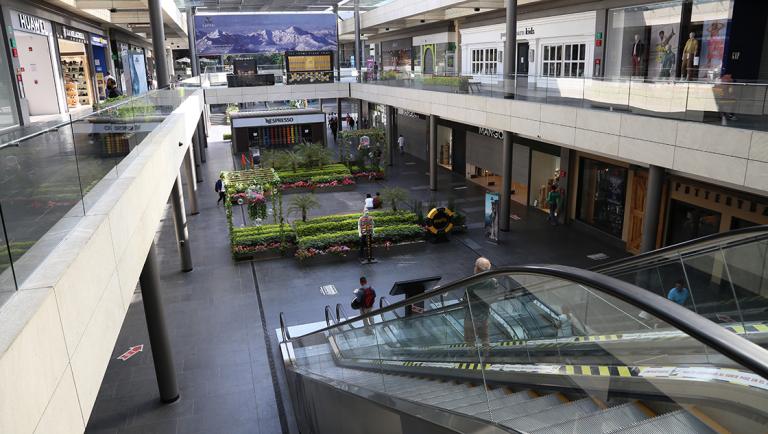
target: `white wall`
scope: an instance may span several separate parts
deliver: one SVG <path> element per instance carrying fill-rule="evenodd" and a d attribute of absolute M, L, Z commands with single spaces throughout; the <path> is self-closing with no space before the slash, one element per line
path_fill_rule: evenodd
<path fill-rule="evenodd" d="M 48 255 L 0 311 L 0 433 L 82 433 L 89 419 L 105 371 L 150 245 L 153 240 L 173 184 L 203 108 L 202 92 L 198 91 L 189 97 L 110 173 L 89 192 L 85 199 L 91 204 L 85 216 L 69 215 L 50 231 L 34 246 L 46 245 Z M 183 90 L 165 92 L 168 98 L 178 100 Z M 56 233 L 62 230 L 69 232 L 63 239 Z"/>

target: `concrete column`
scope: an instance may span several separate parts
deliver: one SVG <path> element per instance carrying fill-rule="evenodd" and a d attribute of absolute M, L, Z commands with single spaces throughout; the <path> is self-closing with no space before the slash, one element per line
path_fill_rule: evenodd
<path fill-rule="evenodd" d="M 656 238 L 659 221 L 659 215 L 661 207 L 663 185 L 664 181 L 665 169 L 662 167 L 651 165 L 649 168 L 649 173 L 646 190 L 645 207 L 643 220 L 641 244 L 640 249 L 641 253 L 651 251 L 656 248 Z"/>
<path fill-rule="evenodd" d="M 196 7 L 188 6 L 186 10 L 186 16 L 188 37 L 188 41 L 191 65 L 192 76 L 199 76 L 201 72 L 200 70 L 195 41 L 195 27 L 194 16 L 196 11 Z"/>
<path fill-rule="evenodd" d="M 148 5 L 149 14 L 152 37 L 153 51 L 155 58 L 155 65 L 157 74 L 158 88 L 166 88 L 169 84 L 169 80 L 168 65 L 165 47 L 165 38 L 161 0 L 149 0 Z"/>
<path fill-rule="evenodd" d="M 505 98 L 514 98 L 514 83 L 516 64 L 516 46 L 517 12 L 517 0 L 505 0 L 506 14 L 506 38 L 504 47 L 503 62 L 503 67 Z"/>
<path fill-rule="evenodd" d="M 203 117 L 201 116 L 198 122 L 197 128 L 195 133 L 198 137 L 198 142 L 200 157 L 200 162 L 205 163 L 207 159 L 207 150 L 206 152 L 207 144 L 207 138 L 204 127 L 203 122 Z"/>
<path fill-rule="evenodd" d="M 199 214 L 199 209 L 197 193 L 197 183 L 194 165 L 194 146 L 189 146 L 185 157 L 183 163 L 187 185 L 190 207 L 190 215 L 195 215 Z"/>
<path fill-rule="evenodd" d="M 387 131 L 389 150 L 390 148 L 389 157 L 389 166 L 393 166 L 394 162 L 394 157 L 396 153 L 399 153 L 399 150 L 397 146 L 397 140 L 398 138 L 396 132 L 395 125 L 396 109 L 392 106 L 387 106 L 387 126 L 386 131 Z"/>
<path fill-rule="evenodd" d="M 437 139 L 438 117 L 435 115 L 429 115 L 429 146 L 428 151 L 429 165 L 428 163 L 429 171 L 430 191 L 437 191 L 437 177 L 438 179 L 437 169 Z"/>
<path fill-rule="evenodd" d="M 339 19 L 338 12 L 339 12 L 337 3 L 334 2 L 333 11 L 336 16 L 336 20 L 337 24 L 336 28 L 336 32 L 337 50 L 334 57 L 334 68 L 336 72 L 337 81 L 341 81 L 340 64 L 341 47 L 341 43 L 339 39 L 338 27 Z"/>
<path fill-rule="evenodd" d="M 355 35 L 355 51 L 354 55 L 355 63 L 355 68 L 357 72 L 357 81 L 362 83 L 361 67 L 362 63 L 361 54 L 360 19 L 359 4 L 359 0 L 354 0 L 354 13 Z"/>
<path fill-rule="evenodd" d="M 504 130 L 503 135 L 502 162 L 502 188 L 499 201 L 499 229 L 502 231 L 509 231 L 511 190 L 512 184 L 512 166 L 513 144 L 513 133 Z"/>
<path fill-rule="evenodd" d="M 341 98 L 337 98 L 337 137 L 334 138 L 336 139 L 338 138 L 338 132 L 341 131 L 343 123 L 342 120 L 342 100 Z"/>
<path fill-rule="evenodd" d="M 147 326 L 158 385 L 161 400 L 165 403 L 175 402 L 179 398 L 179 394 L 170 341 L 165 321 L 160 289 L 159 271 L 155 249 L 154 241 L 151 245 L 139 278 Z"/>
<path fill-rule="evenodd" d="M 178 174 L 171 193 L 171 199 L 174 217 L 174 222 L 181 259 L 181 268 L 183 272 L 187 272 L 192 271 L 193 267 L 192 263 L 191 250 L 189 243 L 189 238 L 182 188 L 181 178 Z"/>
<path fill-rule="evenodd" d="M 193 153 L 196 178 L 196 182 L 202 182 L 203 180 L 201 163 L 200 156 L 202 148 L 200 142 L 199 135 L 196 131 L 192 136 L 192 141 L 191 148 L 195 148 Z"/>

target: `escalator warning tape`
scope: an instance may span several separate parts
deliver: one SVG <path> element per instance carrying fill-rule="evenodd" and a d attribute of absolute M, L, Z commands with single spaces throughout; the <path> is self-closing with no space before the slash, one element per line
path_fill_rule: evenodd
<path fill-rule="evenodd" d="M 755 324 L 748 327 L 754 329 L 755 332 L 768 332 L 768 325 L 764 324 Z"/>
<path fill-rule="evenodd" d="M 574 375 L 575 373 L 575 371 L 574 366 L 570 365 L 567 365 L 566 364 L 565 369 L 566 374 L 570 375 Z"/>

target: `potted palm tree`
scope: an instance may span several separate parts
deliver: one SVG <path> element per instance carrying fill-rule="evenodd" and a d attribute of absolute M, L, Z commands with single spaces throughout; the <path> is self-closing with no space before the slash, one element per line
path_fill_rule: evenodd
<path fill-rule="evenodd" d="M 313 194 L 301 194 L 293 197 L 291 204 L 288 210 L 288 215 L 299 214 L 303 222 L 306 222 L 309 211 L 320 207 L 319 203 Z"/>

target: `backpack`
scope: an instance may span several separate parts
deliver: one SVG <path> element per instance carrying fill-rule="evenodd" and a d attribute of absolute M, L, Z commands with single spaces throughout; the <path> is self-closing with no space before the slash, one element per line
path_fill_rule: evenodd
<path fill-rule="evenodd" d="M 217 192 L 217 193 L 221 191 L 223 186 L 223 183 L 221 179 L 220 179 L 216 181 L 215 186 L 215 192 Z"/>
<path fill-rule="evenodd" d="M 370 308 L 374 305 L 376 297 L 376 291 L 369 287 L 368 288 L 364 288 L 363 293 L 362 302 L 362 306 L 366 308 Z"/>

